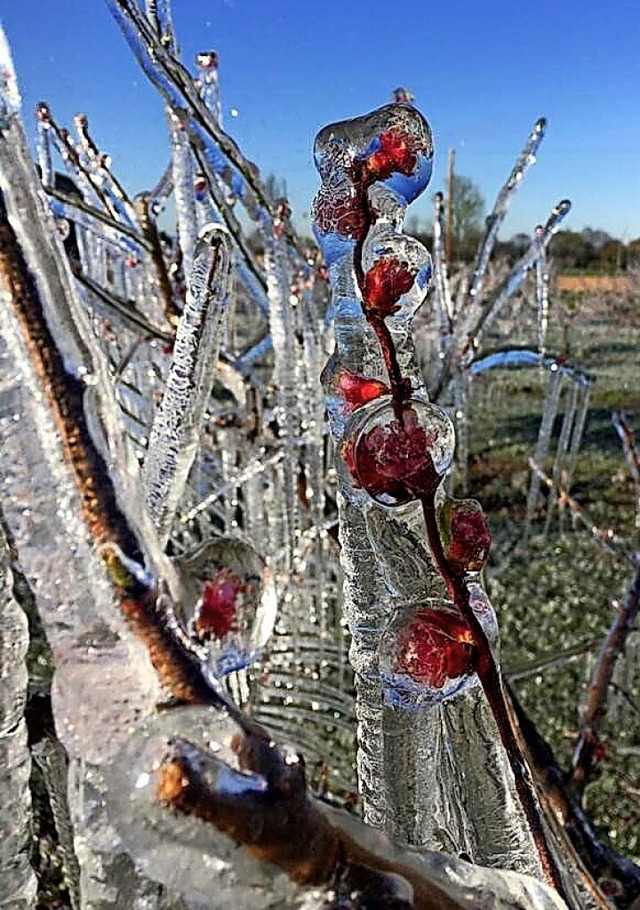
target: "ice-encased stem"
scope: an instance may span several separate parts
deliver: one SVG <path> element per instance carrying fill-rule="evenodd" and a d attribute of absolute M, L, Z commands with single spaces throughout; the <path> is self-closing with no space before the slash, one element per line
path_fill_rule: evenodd
<path fill-rule="evenodd" d="M 37 884 L 34 871 L 29 862 L 31 831 L 31 795 L 29 787 L 31 760 L 27 742 L 27 731 L 24 715 L 28 678 L 25 659 L 29 643 L 27 617 L 13 596 L 9 547 L 0 521 L 0 791 L 0 880 L 2 888 L 0 907 L 10 907 L 16 910 L 27 910 L 34 906 Z"/>
<path fill-rule="evenodd" d="M 508 178 L 499 193 L 491 213 L 487 218 L 485 234 L 480 244 L 478 251 L 472 279 L 468 293 L 470 298 L 477 297 L 481 292 L 484 278 L 500 227 L 508 211 L 510 205 L 528 169 L 535 163 L 537 150 L 544 136 L 547 121 L 543 118 L 539 118 L 535 124 Z"/>
<path fill-rule="evenodd" d="M 506 716 L 492 713 L 500 685 L 497 668 L 492 661 L 492 706 L 474 674 L 467 677 L 464 689 L 444 700 L 440 692 L 416 706 L 394 697 L 394 682 L 386 679 L 383 696 L 379 648 L 394 637 L 396 620 L 420 607 L 440 609 L 452 578 L 444 573 L 442 543 L 434 539 L 435 501 L 408 504 L 391 513 L 363 490 L 344 457 L 344 443 L 357 447 L 358 405 L 351 419 L 347 400 L 339 396 L 345 371 L 373 381 L 383 376 L 391 385 L 394 408 L 408 383 L 417 399 L 427 400 L 413 352 L 412 319 L 427 290 L 394 308 L 383 332 L 373 308 L 367 281 L 373 273 L 377 257 L 415 264 L 415 275 L 427 262 L 401 230 L 405 203 L 379 183 L 367 190 L 362 243 L 351 243 L 340 233 L 341 219 L 331 220 L 347 197 L 349 172 L 346 148 L 356 158 L 375 146 L 376 138 L 399 130 L 404 137 L 421 128 L 411 119 L 421 115 L 391 106 L 366 117 L 325 128 L 316 141 L 316 162 L 324 181 L 315 203 L 317 233 L 328 258 L 332 286 L 336 348 L 323 374 L 329 415 L 339 457 L 341 558 L 345 572 L 345 614 L 352 635 L 351 660 L 356 674 L 358 729 L 358 770 L 366 820 L 385 829 L 397 842 L 452 851 L 467 849 L 475 862 L 507 866 L 543 877 L 543 868 L 532 833 L 534 820 L 539 829 L 538 807 L 532 795 L 525 816 L 514 774 L 525 778 L 513 749 L 507 759 Z M 491 768 L 491 781 L 485 783 L 492 809 L 487 810 L 480 782 Z M 407 192 L 407 203 L 417 195 Z"/>
<path fill-rule="evenodd" d="M 285 454 L 284 461 L 279 470 L 282 486 L 283 505 L 282 514 L 282 538 L 278 545 L 283 546 L 284 564 L 287 571 L 291 569 L 295 544 L 295 529 L 299 526 L 297 493 L 299 417 L 298 398 L 300 376 L 298 347 L 294 329 L 293 312 L 290 301 L 291 279 L 285 245 L 281 238 L 265 232 L 265 251 L 264 255 L 269 303 L 269 323 L 274 355 L 274 369 L 273 376 L 276 388 L 277 416 L 279 438 Z"/>
<path fill-rule="evenodd" d="M 560 485 L 563 471 L 565 470 L 565 462 L 575 421 L 580 385 L 579 380 L 574 380 L 570 387 L 555 454 L 551 477 L 553 485 L 550 489 L 547 501 L 547 511 L 545 520 L 544 535 L 549 531 L 557 498 L 555 492 Z"/>
<path fill-rule="evenodd" d="M 534 464 L 543 469 L 549 450 L 554 423 L 558 409 L 563 380 L 562 372 L 557 365 L 552 365 L 549 376 L 549 382 L 534 457 Z M 535 514 L 540 493 L 540 476 L 533 470 L 527 499 L 525 521 L 525 534 L 529 533 Z"/>
<path fill-rule="evenodd" d="M 435 297 L 438 337 L 438 352 L 440 356 L 444 356 L 448 350 L 451 342 L 451 328 L 454 315 L 454 310 L 448 274 L 448 267 L 445 248 L 444 203 L 442 193 L 436 194 L 433 228 L 433 245 Z"/>
<path fill-rule="evenodd" d="M 175 115 L 169 109 L 167 113 L 172 151 L 172 179 L 176 209 L 178 239 L 183 257 L 185 275 L 189 275 L 192 269 L 197 232 L 196 212 L 193 191 L 194 176 L 191 149 L 188 136 Z"/>
<path fill-rule="evenodd" d="M 196 248 L 185 308 L 177 331 L 172 362 L 163 399 L 158 409 L 151 431 L 143 475 L 146 502 L 161 542 L 166 544 L 179 501 L 184 491 L 186 480 L 196 454 L 203 420 L 217 365 L 218 348 L 230 290 L 231 274 L 231 245 L 226 229 L 218 225 L 206 225 L 201 232 Z"/>
<path fill-rule="evenodd" d="M 539 229 L 531 245 L 491 296 L 490 300 L 484 301 L 475 298 L 468 316 L 462 320 L 456 330 L 456 339 L 459 345 L 468 336 L 471 342 L 467 347 L 469 351 L 477 350 L 485 333 L 507 300 L 515 294 L 530 271 L 535 265 L 542 250 L 545 250 L 564 219 L 571 209 L 571 203 L 567 200 L 562 200 L 553 210 L 544 226 Z"/>
<path fill-rule="evenodd" d="M 536 262 L 536 302 L 538 321 L 538 346 L 541 357 L 545 357 L 546 334 L 547 336 L 549 305 L 549 276 L 546 247 L 541 242 L 538 258 Z"/>

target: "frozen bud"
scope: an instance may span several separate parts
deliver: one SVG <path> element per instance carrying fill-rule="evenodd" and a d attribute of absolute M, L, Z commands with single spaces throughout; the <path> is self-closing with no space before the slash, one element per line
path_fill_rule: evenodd
<path fill-rule="evenodd" d="M 195 619 L 194 626 L 199 638 L 205 639 L 210 637 L 222 639 L 230 632 L 237 631 L 237 613 L 242 610 L 245 596 L 251 597 L 251 585 L 244 582 L 228 568 L 220 568 L 212 578 L 204 581 Z"/>
<path fill-rule="evenodd" d="M 368 192 L 371 205 L 376 208 L 377 220 L 368 233 L 363 245 L 362 264 L 365 275 L 363 294 L 363 308 L 368 315 L 376 314 L 384 317 L 399 314 L 405 317 L 412 317 L 425 300 L 432 274 L 432 264 L 430 255 L 424 246 L 414 238 L 399 233 L 394 224 L 394 205 L 395 195 L 379 185 Z M 395 204 L 396 209 L 402 210 L 401 206 Z"/>
<path fill-rule="evenodd" d="M 393 94 L 395 102 L 401 104 L 412 104 L 415 100 L 415 96 L 411 90 L 405 87 L 399 87 L 394 90 Z"/>
<path fill-rule="evenodd" d="M 154 580 L 152 575 L 137 561 L 127 556 L 117 544 L 108 542 L 100 546 L 99 553 L 112 583 L 122 593 L 133 596 L 142 595 L 154 589 Z"/>
<path fill-rule="evenodd" d="M 197 173 L 194 177 L 193 187 L 197 201 L 203 201 L 205 198 L 208 191 L 208 182 L 206 176 L 201 173 Z"/>
<path fill-rule="evenodd" d="M 424 190 L 430 179 L 433 159 L 433 141 L 429 125 L 418 111 L 406 105 L 391 104 L 358 118 L 329 125 L 317 135 L 313 156 L 323 181 L 313 205 L 314 230 L 324 253 L 328 265 L 351 250 L 351 245 L 366 235 L 371 220 L 366 203 L 366 190 L 378 181 L 384 181 L 406 203 L 412 201 Z"/>
<path fill-rule="evenodd" d="M 365 160 L 365 179 L 367 183 L 388 178 L 392 173 L 396 172 L 406 175 L 412 174 L 417 162 L 416 150 L 414 137 L 399 128 L 393 128 L 379 135 L 375 144 L 375 151 Z"/>
<path fill-rule="evenodd" d="M 60 217 L 55 219 L 55 224 L 57 232 L 63 242 L 69 238 L 71 231 L 70 223 L 68 219 Z"/>
<path fill-rule="evenodd" d="M 287 200 L 282 198 L 276 200 L 274 208 L 274 227 L 276 236 L 282 236 L 285 231 L 289 228 L 290 220 L 292 212 L 289 204 Z"/>
<path fill-rule="evenodd" d="M 377 259 L 365 276 L 363 309 L 369 314 L 384 316 L 391 315 L 397 311 L 399 299 L 413 287 L 416 272 L 408 267 L 407 263 L 391 257 Z"/>
<path fill-rule="evenodd" d="M 214 51 L 204 51 L 206 52 L 201 52 L 196 55 L 196 64 L 198 68 L 207 71 L 212 71 L 217 69 L 219 61 L 217 53 Z"/>
<path fill-rule="evenodd" d="M 445 555 L 451 567 L 457 570 L 469 572 L 478 572 L 484 567 L 491 545 L 491 536 L 486 517 L 480 504 L 474 500 L 465 500 L 447 499 L 438 511 L 438 525 Z"/>
<path fill-rule="evenodd" d="M 353 411 L 382 396 L 390 394 L 389 386 L 380 380 L 366 377 L 361 374 L 345 369 L 340 369 L 334 377 L 334 389 L 344 402 L 344 410 Z"/>
<path fill-rule="evenodd" d="M 51 116 L 50 109 L 47 103 L 43 102 L 39 102 L 36 107 L 36 117 L 39 122 L 47 124 L 51 122 Z"/>
<path fill-rule="evenodd" d="M 404 609 L 396 615 L 382 635 L 379 651 L 379 663 L 385 695 L 389 702 L 407 707 L 418 707 L 441 701 L 457 693 L 474 674 L 477 658 L 477 650 L 471 630 L 459 613 L 447 606 Z"/>
<path fill-rule="evenodd" d="M 343 446 L 342 455 L 356 483 L 367 491 L 376 502 L 389 506 L 401 505 L 424 495 L 433 495 L 452 462 L 454 445 L 454 430 L 451 421 L 441 408 L 413 398 L 403 406 L 401 417 L 397 416 L 390 402 L 375 405 L 356 427 Z"/>
<path fill-rule="evenodd" d="M 177 562 L 186 591 L 186 611 L 196 637 L 207 644 L 216 674 L 222 675 L 247 666 L 259 657 L 272 632 L 276 617 L 277 601 L 272 574 L 255 550 L 241 541 L 229 537 L 206 542 L 196 551 Z"/>

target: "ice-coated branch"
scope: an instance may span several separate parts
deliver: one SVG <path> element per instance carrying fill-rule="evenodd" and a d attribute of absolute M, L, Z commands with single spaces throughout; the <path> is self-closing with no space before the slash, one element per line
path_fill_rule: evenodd
<path fill-rule="evenodd" d="M 560 507 L 566 507 L 570 510 L 573 520 L 584 525 L 596 542 L 611 555 L 619 558 L 634 566 L 638 563 L 638 555 L 629 549 L 612 528 L 598 526 L 578 502 L 571 496 L 566 488 L 555 482 L 533 458 L 529 458 L 528 463 L 532 472 L 555 499 Z"/>
<path fill-rule="evenodd" d="M 451 293 L 448 274 L 448 264 L 446 258 L 444 218 L 444 198 L 442 193 L 436 193 L 434 205 L 433 238 L 434 272 L 436 294 L 435 298 L 437 310 L 439 354 L 444 357 L 450 345 L 454 314 L 454 308 Z"/>
<path fill-rule="evenodd" d="M 600 882 L 614 889 L 621 904 L 632 906 L 640 897 L 640 869 L 633 862 L 618 854 L 606 843 L 602 841 L 583 808 L 580 798 L 573 793 L 570 780 L 559 765 L 551 748 L 538 731 L 511 690 L 509 696 L 514 725 L 537 781 L 552 829 L 557 832 L 565 853 L 572 858 L 571 863 L 583 890 L 581 906 L 606 910 L 612 905 L 599 886 Z"/>
<path fill-rule="evenodd" d="M 636 516 L 635 521 L 636 529 L 640 529 L 640 449 L 636 441 L 634 430 L 626 414 L 617 411 L 613 416 L 612 421 L 618 435 L 622 444 L 624 456 L 632 479 L 635 485 L 636 497 Z"/>
<path fill-rule="evenodd" d="M 143 337 L 155 338 L 173 346 L 175 337 L 174 333 L 165 327 L 153 323 L 142 313 L 138 310 L 134 301 L 125 300 L 106 290 L 81 272 L 77 272 L 75 276 L 76 280 L 106 306 L 109 311 L 117 315 L 124 325 L 134 329 Z"/>
<path fill-rule="evenodd" d="M 81 224 L 90 225 L 94 232 L 98 233 L 98 227 L 92 223 L 96 221 L 134 241 L 130 248 L 135 249 L 139 247 L 151 253 L 152 247 L 149 241 L 139 231 L 120 221 L 115 220 L 107 213 L 89 204 L 82 199 L 68 194 L 61 190 L 52 186 L 45 185 L 46 193 L 52 199 L 65 205 L 67 212 L 73 212 L 73 218 L 79 220 Z M 78 213 L 88 216 L 86 220 L 82 220 Z"/>
<path fill-rule="evenodd" d="M 427 185 L 433 148 L 427 124 L 412 107 L 391 105 L 364 117 L 326 127 L 316 139 L 315 157 L 323 182 L 314 204 L 315 230 L 329 265 L 334 297 L 336 349 L 323 374 L 341 481 L 340 519 L 343 563 L 346 572 L 345 607 L 353 638 L 351 656 L 359 686 L 360 741 L 382 738 L 382 762 L 363 751 L 358 762 L 367 817 L 402 842 L 441 846 L 544 873 L 562 893 L 561 874 L 548 845 L 533 785 L 510 724 L 495 653 L 497 632 L 493 610 L 477 579 L 490 545 L 486 522 L 478 503 L 447 499 L 440 486 L 453 458 L 454 430 L 444 411 L 430 404 L 416 373 L 411 340 L 411 318 L 423 299 L 430 273 L 429 255 L 416 241 L 401 234 L 404 207 Z M 458 802 L 451 792 L 460 785 L 464 793 L 477 770 L 495 762 L 503 768 L 501 783 L 484 797 L 495 802 L 490 814 L 500 813 L 503 838 L 482 824 L 486 806 L 473 812 L 468 793 Z M 435 754 L 439 739 L 449 740 L 453 760 Z M 515 806 L 509 787 L 515 787 L 523 816 Z M 403 507 L 394 521 L 384 509 Z M 475 746 L 465 750 L 463 729 Z M 459 763 L 462 783 L 451 782 Z M 375 589 L 380 580 L 387 589 L 385 595 Z M 418 542 L 426 530 L 427 547 Z"/>
<path fill-rule="evenodd" d="M 510 205 L 528 170 L 536 161 L 537 151 L 544 137 L 546 126 L 546 118 L 540 118 L 536 122 L 521 153 L 516 161 L 510 174 L 499 193 L 491 213 L 487 218 L 485 234 L 479 246 L 473 274 L 468 293 L 469 298 L 473 299 L 481 294 L 483 281 L 486 271 L 500 227 L 508 211 Z"/>
<path fill-rule="evenodd" d="M 475 903 L 482 893 L 490 910 L 561 910 L 565 904 L 550 890 L 526 876 L 478 867 L 457 858 L 427 851 L 403 851 L 353 816 L 309 795 L 303 758 L 296 750 L 241 728 L 224 718 L 181 711 L 136 733 L 120 757 L 121 772 L 111 800 L 124 841 L 147 871 L 170 885 L 179 877 L 214 910 L 228 906 L 230 896 L 238 904 L 266 910 L 276 899 L 282 907 L 302 907 L 305 897 L 326 906 L 393 907 L 403 910 L 460 910 Z M 180 852 L 180 869 L 159 860 L 155 847 L 160 838 Z M 214 892 L 208 864 L 213 858 L 220 873 Z M 199 746 L 205 726 L 214 749 Z"/>
<path fill-rule="evenodd" d="M 540 254 L 546 250 L 552 238 L 571 209 L 571 202 L 565 199 L 558 203 L 551 213 L 545 225 L 536 229 L 536 235 L 530 247 L 496 288 L 486 297 L 480 295 L 470 299 L 469 305 L 461 311 L 454 327 L 452 343 L 449 350 L 438 366 L 431 390 L 434 399 L 438 399 L 456 371 L 467 368 L 480 348 L 486 332 L 506 302 L 516 293 L 531 270 L 535 268 Z"/>
<path fill-rule="evenodd" d="M 167 541 L 179 501 L 184 491 L 186 480 L 196 454 L 204 416 L 217 366 L 218 349 L 230 290 L 231 272 L 231 250 L 229 237 L 225 229 L 217 225 L 207 225 L 201 232 L 195 250 L 193 269 L 189 279 L 187 299 L 175 340 L 172 363 L 167 380 L 163 399 L 159 407 L 151 430 L 143 474 L 147 506 L 162 543 Z"/>
<path fill-rule="evenodd" d="M 170 107 L 175 111 L 185 110 L 189 115 L 189 126 L 201 140 L 213 139 L 236 173 L 237 179 L 233 181 L 237 195 L 244 199 L 251 191 L 261 207 L 268 211 L 270 203 L 256 174 L 255 167 L 246 160 L 235 143 L 220 127 L 185 69 L 165 46 L 141 10 L 133 0 L 107 0 L 107 4 L 146 74 L 162 94 Z"/>
<path fill-rule="evenodd" d="M 3 771 L 0 781 L 0 825 L 3 835 L 0 845 L 0 881 L 2 885 L 2 904 L 21 910 L 28 910 L 33 906 L 37 887 L 35 875 L 29 861 L 31 833 L 31 795 L 29 787 L 31 760 L 27 742 L 27 732 L 24 716 L 28 677 L 25 661 L 29 640 L 27 618 L 13 595 L 9 548 L 0 522 L 0 677 L 2 681 L 0 688 L 0 761 Z"/>

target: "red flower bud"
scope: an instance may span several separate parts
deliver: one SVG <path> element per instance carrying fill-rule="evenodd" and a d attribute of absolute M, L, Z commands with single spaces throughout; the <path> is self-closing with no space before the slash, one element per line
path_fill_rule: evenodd
<path fill-rule="evenodd" d="M 396 312 L 399 299 L 412 288 L 416 272 L 408 268 L 406 263 L 401 263 L 396 259 L 388 257 L 383 257 L 377 260 L 365 276 L 364 298 L 363 307 L 366 312 L 374 312 L 383 316 L 390 315 Z"/>
<path fill-rule="evenodd" d="M 491 536 L 486 517 L 480 504 L 474 500 L 458 500 L 448 499 L 438 514 L 438 523 L 445 556 L 452 567 L 462 571 L 481 571 L 488 556 L 491 544 Z"/>
<path fill-rule="evenodd" d="M 379 134 L 380 147 L 366 159 L 364 169 L 366 183 L 387 179 L 395 171 L 409 176 L 415 168 L 417 157 L 412 145 L 412 139 L 397 128 Z"/>
<path fill-rule="evenodd" d="M 416 401 L 405 405 L 401 420 L 395 416 L 391 405 L 385 404 L 369 417 L 358 434 L 343 445 L 342 455 L 355 481 L 377 501 L 385 505 L 398 505 L 408 502 L 422 494 L 433 494 L 450 464 L 453 448 L 453 429 L 450 421 L 442 410 L 432 405 Z"/>
<path fill-rule="evenodd" d="M 383 395 L 391 393 L 389 387 L 381 381 L 373 378 L 368 378 L 347 369 L 339 370 L 335 378 L 338 392 L 343 398 L 348 410 L 354 410 Z"/>
<path fill-rule="evenodd" d="M 431 688 L 442 689 L 451 680 L 474 673 L 477 651 L 470 628 L 461 616 L 454 610 L 448 608 L 440 609 L 426 608 L 418 611 L 412 619 L 397 632 L 392 654 L 393 672 L 409 678 L 414 682 Z"/>
<path fill-rule="evenodd" d="M 238 630 L 237 617 L 237 612 L 243 601 L 246 585 L 240 578 L 227 568 L 220 568 L 214 576 L 203 583 L 201 598 L 194 626 L 196 632 L 200 638 L 210 638 L 223 639 L 226 635 Z"/>

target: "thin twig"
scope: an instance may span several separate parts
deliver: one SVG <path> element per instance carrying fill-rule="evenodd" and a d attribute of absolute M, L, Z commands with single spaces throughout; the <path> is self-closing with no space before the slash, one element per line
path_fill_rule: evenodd
<path fill-rule="evenodd" d="M 610 528 L 603 528 L 595 523 L 584 509 L 563 487 L 555 485 L 553 481 L 540 465 L 532 458 L 528 458 L 528 464 L 532 471 L 550 491 L 554 493 L 560 507 L 568 507 L 574 519 L 584 525 L 589 531 L 595 541 L 611 555 L 623 559 L 634 567 L 638 565 L 639 559 L 638 553 L 630 549 L 620 537 Z"/>
<path fill-rule="evenodd" d="M 608 694 L 616 665 L 622 654 L 628 636 L 633 628 L 640 611 L 640 567 L 638 567 L 622 604 L 618 608 L 613 622 L 602 645 L 588 688 L 585 705 L 581 713 L 579 733 L 573 758 L 569 781 L 572 793 L 582 803 L 585 789 L 591 779 L 598 764 L 598 753 L 601 742 L 600 735 L 600 726 L 606 714 Z"/>

